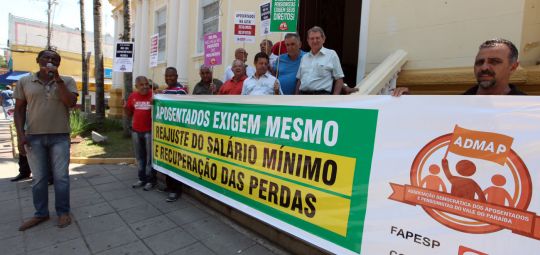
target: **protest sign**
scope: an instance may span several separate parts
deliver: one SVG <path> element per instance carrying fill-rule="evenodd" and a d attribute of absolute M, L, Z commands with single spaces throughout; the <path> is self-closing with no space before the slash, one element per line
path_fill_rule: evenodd
<path fill-rule="evenodd" d="M 117 42 L 116 45 L 114 62 L 113 67 L 113 71 L 116 72 L 132 72 L 133 68 L 133 43 L 129 42 Z"/>
<path fill-rule="evenodd" d="M 536 97 L 409 96 L 400 98 L 368 96 L 319 96 L 296 98 L 289 106 L 283 103 L 284 96 L 251 97 L 233 96 L 227 98 L 182 96 L 156 95 L 153 113 L 153 164 L 157 170 L 177 178 L 190 186 L 279 229 L 336 254 L 483 254 L 530 254 L 540 248 L 540 200 L 532 190 L 540 186 L 540 173 L 528 170 L 540 168 L 540 108 L 540 98 Z M 493 246 L 494 242 L 505 243 L 505 246 Z"/>
<path fill-rule="evenodd" d="M 149 60 L 150 65 L 148 66 L 152 67 L 156 67 L 158 64 L 159 44 L 159 34 L 153 34 L 155 35 L 151 36 L 150 41 L 151 45 L 150 46 L 150 62 Z"/>
<path fill-rule="evenodd" d="M 204 62 L 206 66 L 214 66 L 222 64 L 222 32 L 216 32 L 204 35 Z"/>
<path fill-rule="evenodd" d="M 270 32 L 296 32 L 297 30 L 299 2 L 298 0 L 273 0 L 271 10 L 271 17 Z"/>
<path fill-rule="evenodd" d="M 260 21 L 261 27 L 261 35 L 265 36 L 266 35 L 270 34 L 270 14 L 271 16 L 270 9 L 270 3 L 267 3 L 260 5 L 261 19 L 261 23 Z"/>
<path fill-rule="evenodd" d="M 256 28 L 255 21 L 255 12 L 235 12 L 234 34 L 235 42 L 240 43 L 255 43 L 255 32 Z"/>

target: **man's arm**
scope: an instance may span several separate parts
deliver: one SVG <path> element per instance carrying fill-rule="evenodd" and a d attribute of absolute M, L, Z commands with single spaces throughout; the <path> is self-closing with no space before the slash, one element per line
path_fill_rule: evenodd
<path fill-rule="evenodd" d="M 18 149 L 20 154 L 22 155 L 26 155 L 26 151 L 24 147 L 26 143 L 26 137 L 24 128 L 26 121 L 26 116 L 27 104 L 26 100 L 22 99 L 17 99 L 15 105 L 14 119 L 15 123 L 18 142 Z"/>
<path fill-rule="evenodd" d="M 295 91 L 295 95 L 299 95 L 300 94 L 300 90 L 299 90 L 301 83 L 300 79 L 297 79 L 297 81 Z"/>
<path fill-rule="evenodd" d="M 47 67 L 47 71 L 53 73 L 54 77 L 54 81 L 56 82 L 60 100 L 61 100 L 66 107 L 71 108 L 75 106 L 77 101 L 77 95 L 76 93 L 69 90 L 68 86 L 73 86 L 76 90 L 76 85 L 74 84 L 74 80 L 70 79 L 67 81 L 71 84 L 66 84 L 66 80 L 65 82 L 60 76 L 58 71 L 58 67 Z"/>
<path fill-rule="evenodd" d="M 60 99 L 66 107 L 71 108 L 75 106 L 77 101 L 77 94 L 74 93 L 69 90 L 68 90 L 67 86 L 64 81 L 60 78 L 56 79 L 55 78 L 56 82 L 58 91 Z"/>
<path fill-rule="evenodd" d="M 343 79 L 341 78 L 336 80 L 335 79 L 335 84 L 333 94 L 336 95 L 340 95 L 343 87 L 344 85 Z"/>

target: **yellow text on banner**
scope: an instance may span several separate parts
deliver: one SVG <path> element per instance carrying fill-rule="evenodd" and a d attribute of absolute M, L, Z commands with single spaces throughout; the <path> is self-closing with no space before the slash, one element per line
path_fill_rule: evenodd
<path fill-rule="evenodd" d="M 247 139 L 222 135 L 158 123 L 154 123 L 154 140 L 181 147 L 186 150 L 192 151 L 238 164 L 284 178 L 347 196 L 352 196 L 353 177 L 356 165 L 356 159 L 342 156 L 291 147 L 283 147 L 279 145 Z"/>
<path fill-rule="evenodd" d="M 154 142 L 153 154 L 156 161 L 164 163 L 174 168 L 229 191 L 240 195 L 248 199 L 275 209 L 281 212 L 308 222 L 343 236 L 347 235 L 348 218 L 350 213 L 350 199 L 330 194 L 259 173 L 251 170 L 215 160 L 159 142 Z"/>

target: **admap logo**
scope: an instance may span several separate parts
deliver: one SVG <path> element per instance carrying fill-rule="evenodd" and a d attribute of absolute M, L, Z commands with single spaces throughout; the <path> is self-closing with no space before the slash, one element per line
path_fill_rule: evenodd
<path fill-rule="evenodd" d="M 460 246 L 458 251 L 458 255 L 487 255 L 489 254 L 481 252 L 462 246 Z"/>
<path fill-rule="evenodd" d="M 428 215 L 440 223 L 455 230 L 467 233 L 482 234 L 508 229 L 515 233 L 540 240 L 540 219 L 535 213 L 527 211 L 531 200 L 533 188 L 531 178 L 526 165 L 516 152 L 512 148 L 513 138 L 503 134 L 466 129 L 456 125 L 453 133 L 443 135 L 432 140 L 421 149 L 411 164 L 410 184 L 401 185 L 390 183 L 393 190 L 390 199 L 408 204 L 421 206 Z"/>

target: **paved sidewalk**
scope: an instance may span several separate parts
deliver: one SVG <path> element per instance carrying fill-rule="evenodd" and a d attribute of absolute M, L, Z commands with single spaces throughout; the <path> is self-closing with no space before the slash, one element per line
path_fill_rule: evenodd
<path fill-rule="evenodd" d="M 187 254 L 191 255 L 222 254 L 268 255 L 279 254 L 288 254 L 255 234 L 239 226 L 187 195 L 183 195 L 177 202 L 165 203 L 166 193 L 155 191 L 146 191 L 130 188 L 137 179 L 135 166 L 121 165 L 71 165 L 70 170 L 72 215 L 73 223 L 68 227 L 60 229 L 55 226 L 57 219 L 54 210 L 54 188 L 49 186 L 49 207 L 52 219 L 40 225 L 23 232 L 17 230 L 22 221 L 31 217 L 34 211 L 32 200 L 30 180 L 17 183 L 10 183 L 10 179 L 18 174 L 18 167 L 14 158 L 0 158 L 0 254 L 52 254 L 57 255 L 70 254 Z M 0 120 L 0 134 L 6 131 Z"/>
<path fill-rule="evenodd" d="M 10 126 L 12 122 L 7 120 L 4 117 L 3 110 L 0 106 L 0 116 L 1 114 L 0 121 L 0 159 L 9 159 L 13 158 L 13 152 L 11 136 Z"/>

